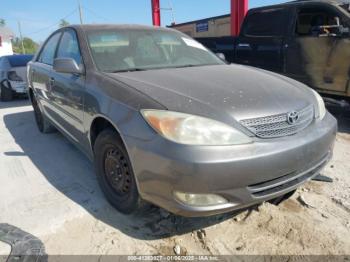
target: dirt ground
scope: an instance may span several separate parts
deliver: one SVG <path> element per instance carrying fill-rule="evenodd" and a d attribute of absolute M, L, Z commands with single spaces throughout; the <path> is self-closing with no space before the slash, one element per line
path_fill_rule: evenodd
<path fill-rule="evenodd" d="M 340 125 L 335 146 L 333 159 L 321 173 L 334 179 L 333 183 L 311 181 L 304 185 L 289 199 L 278 205 L 267 203 L 239 212 L 207 218 L 189 219 L 174 216 L 155 207 L 142 210 L 131 216 L 124 216 L 115 211 L 105 200 L 97 185 L 91 163 L 60 134 L 41 135 L 35 127 L 31 108 L 26 100 L 0 104 L 0 166 L 0 223 L 9 223 L 34 235 L 42 241 L 48 254 L 83 254 L 168 255 L 179 254 L 204 255 L 252 254 L 275 255 L 327 255 L 331 254 L 350 255 L 350 117 L 345 115 L 337 115 Z"/>

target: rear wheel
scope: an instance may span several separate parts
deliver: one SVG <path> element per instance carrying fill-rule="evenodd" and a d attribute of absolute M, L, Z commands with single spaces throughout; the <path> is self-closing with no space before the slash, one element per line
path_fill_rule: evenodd
<path fill-rule="evenodd" d="M 94 145 L 94 161 L 97 178 L 101 188 L 109 202 L 119 211 L 126 214 L 132 213 L 134 211 L 139 207 L 141 201 L 139 195 L 134 175 L 128 155 L 124 145 L 119 137 L 118 133 L 111 129 L 106 129 L 99 134 Z"/>
<path fill-rule="evenodd" d="M 6 81 L 2 81 L 0 85 L 1 85 L 1 93 L 0 95 L 1 101 L 9 101 L 13 100 L 13 92 L 8 82 Z"/>
<path fill-rule="evenodd" d="M 42 112 L 38 103 L 33 93 L 32 98 L 32 105 L 34 110 L 34 114 L 36 122 L 38 128 L 41 133 L 51 133 L 55 131 L 56 129 L 51 125 Z"/>

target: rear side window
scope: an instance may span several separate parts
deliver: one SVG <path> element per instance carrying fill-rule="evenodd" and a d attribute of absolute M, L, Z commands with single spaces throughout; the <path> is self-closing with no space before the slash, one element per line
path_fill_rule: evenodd
<path fill-rule="evenodd" d="M 263 10 L 264 11 L 255 12 L 251 14 L 246 18 L 246 22 L 244 26 L 244 34 L 248 36 L 283 36 L 287 27 L 288 19 L 288 13 L 286 9 L 282 8 L 277 9 Z"/>
<path fill-rule="evenodd" d="M 9 64 L 10 62 L 11 67 L 25 67 L 29 61 L 31 61 L 33 57 L 32 55 L 15 55 L 13 56 L 9 56 L 8 58 Z"/>
<path fill-rule="evenodd" d="M 40 55 L 37 61 L 45 64 L 52 65 L 53 63 L 54 58 L 56 49 L 61 33 L 61 32 L 54 34 L 46 43 L 42 50 Z"/>
<path fill-rule="evenodd" d="M 73 58 L 79 66 L 81 63 L 81 55 L 79 47 L 79 45 L 76 34 L 73 30 L 69 30 L 65 31 L 62 37 L 58 48 L 57 55 L 58 58 Z"/>

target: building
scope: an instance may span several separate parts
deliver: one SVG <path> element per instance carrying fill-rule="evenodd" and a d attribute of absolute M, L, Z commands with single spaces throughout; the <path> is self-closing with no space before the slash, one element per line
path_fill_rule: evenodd
<path fill-rule="evenodd" d="M 193 21 L 179 24 L 168 26 L 178 30 L 194 38 L 199 37 L 210 37 L 231 36 L 231 18 L 230 14 L 226 15 L 219 16 Z"/>
<path fill-rule="evenodd" d="M 6 55 L 13 55 L 12 41 L 11 43 L 11 41 L 14 35 L 14 34 L 8 27 L 4 26 L 0 26 L 0 57 Z"/>

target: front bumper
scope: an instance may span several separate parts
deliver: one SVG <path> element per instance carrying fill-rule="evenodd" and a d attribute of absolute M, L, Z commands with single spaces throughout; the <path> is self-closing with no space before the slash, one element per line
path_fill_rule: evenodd
<path fill-rule="evenodd" d="M 330 159 L 337 130 L 337 121 L 328 112 L 322 121 L 316 120 L 307 128 L 297 134 L 291 136 L 273 139 L 258 139 L 253 144 L 229 146 L 189 146 L 176 144 L 158 136 L 151 140 L 140 140 L 133 137 L 124 136 L 133 167 L 141 197 L 146 200 L 176 214 L 186 216 L 207 216 L 239 209 L 283 195 L 293 190 L 308 180 L 317 175 L 322 168 Z M 174 198 L 174 191 L 202 194 L 217 194 L 227 199 L 229 203 L 217 206 L 195 207 L 182 204 Z"/>

